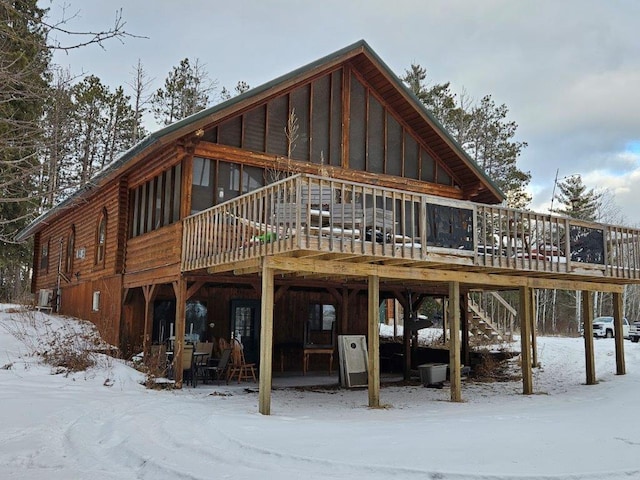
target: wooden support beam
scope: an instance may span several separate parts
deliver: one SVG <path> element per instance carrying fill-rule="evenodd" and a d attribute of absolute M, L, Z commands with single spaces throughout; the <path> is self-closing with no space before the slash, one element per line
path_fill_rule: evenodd
<path fill-rule="evenodd" d="M 523 384 L 523 394 L 533 394 L 533 383 L 531 359 L 531 309 L 530 305 L 531 299 L 530 289 L 527 287 L 520 287 L 519 291 L 520 303 L 520 322 L 521 344 L 521 357 Z"/>
<path fill-rule="evenodd" d="M 622 375 L 626 374 L 625 360 L 624 355 L 623 315 L 624 317 L 623 299 L 621 293 L 613 293 L 613 306 L 615 337 L 616 367 L 616 375 Z"/>
<path fill-rule="evenodd" d="M 340 329 L 338 329 L 338 334 L 345 334 L 348 330 L 348 324 L 349 302 L 349 291 L 347 287 L 343 287 L 342 292 L 342 298 L 343 296 L 342 304 L 340 322 Z"/>
<path fill-rule="evenodd" d="M 401 267 L 360 263 L 348 263 L 317 260 L 306 258 L 280 257 L 270 256 L 263 259 L 265 265 L 277 271 L 307 272 L 315 275 L 367 277 L 373 275 L 383 279 L 406 280 L 417 282 L 449 282 L 454 281 L 465 284 L 482 285 L 488 287 L 505 287 L 552 288 L 570 290 L 586 290 L 590 291 L 623 292 L 625 286 L 605 283 L 573 280 L 548 279 L 514 275 L 492 274 L 474 272 L 443 270 L 432 268 Z M 213 273 L 212 269 L 208 270 Z"/>
<path fill-rule="evenodd" d="M 449 282 L 449 322 L 450 328 L 449 351 L 450 390 L 451 402 L 462 402 L 461 391 L 461 380 L 460 376 L 461 372 L 460 359 L 460 284 L 457 282 Z"/>
<path fill-rule="evenodd" d="M 193 284 L 187 289 L 185 301 L 189 299 L 195 295 L 200 288 L 206 283 L 202 281 L 197 281 Z"/>
<path fill-rule="evenodd" d="M 158 291 L 158 285 L 146 285 L 142 287 L 145 304 L 143 339 L 143 353 L 144 358 L 148 358 L 150 351 L 151 338 L 153 323 L 153 303 Z"/>
<path fill-rule="evenodd" d="M 429 295 L 423 294 L 419 294 L 415 300 L 413 300 L 412 305 L 412 311 L 416 312 L 417 311 L 428 296 Z"/>
<path fill-rule="evenodd" d="M 272 363 L 273 333 L 274 290 L 274 273 L 272 269 L 264 268 L 262 272 L 261 316 L 260 347 L 259 388 L 259 413 L 270 416 L 271 410 Z"/>
<path fill-rule="evenodd" d="M 289 286 L 283 285 L 278 288 L 274 295 L 274 304 L 278 302 L 284 295 L 289 289 Z"/>
<path fill-rule="evenodd" d="M 368 279 L 368 361 L 369 365 L 368 372 L 368 385 L 369 407 L 376 408 L 380 406 L 380 373 L 379 350 L 379 277 L 371 275 Z"/>
<path fill-rule="evenodd" d="M 461 363 L 469 367 L 470 363 L 469 328 L 471 315 L 468 303 L 469 298 L 468 293 L 460 294 L 461 314 Z"/>
<path fill-rule="evenodd" d="M 530 313 L 529 317 L 531 321 L 531 337 L 532 359 L 532 367 L 538 367 L 537 344 L 537 325 L 536 304 L 536 300 L 535 289 L 530 289 L 531 298 L 529 303 L 530 307 Z"/>
<path fill-rule="evenodd" d="M 175 384 L 176 388 L 182 388 L 183 380 L 183 371 L 182 367 L 183 363 L 184 340 L 186 320 L 186 306 L 187 284 L 185 278 L 180 278 L 177 282 L 173 282 L 174 290 L 177 292 L 176 297 L 176 320 L 174 348 L 174 356 L 173 365 Z"/>
<path fill-rule="evenodd" d="M 594 304 L 593 296 L 592 292 L 582 291 L 582 316 L 585 351 L 586 377 L 586 385 L 593 385 L 597 383 L 595 369 L 594 344 L 593 330 Z"/>
<path fill-rule="evenodd" d="M 340 292 L 335 288 L 330 287 L 326 289 L 334 298 L 338 304 L 342 304 L 343 298 Z"/>

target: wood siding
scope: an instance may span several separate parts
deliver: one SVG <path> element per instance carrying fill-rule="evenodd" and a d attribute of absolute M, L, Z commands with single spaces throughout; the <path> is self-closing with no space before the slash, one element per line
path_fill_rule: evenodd
<path fill-rule="evenodd" d="M 182 235 L 182 224 L 179 222 L 128 240 L 125 261 L 125 288 L 136 286 L 168 282 L 180 275 L 180 262 Z"/>

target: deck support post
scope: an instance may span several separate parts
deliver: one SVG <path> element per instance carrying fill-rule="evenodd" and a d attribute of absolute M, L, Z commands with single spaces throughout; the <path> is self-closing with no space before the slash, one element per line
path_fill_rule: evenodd
<path fill-rule="evenodd" d="M 379 277 L 371 274 L 368 278 L 368 359 L 369 366 L 368 371 L 368 387 L 369 407 L 376 408 L 380 406 L 380 373 L 379 350 Z"/>
<path fill-rule="evenodd" d="M 468 366 L 470 364 L 469 327 L 471 314 L 469 308 L 469 299 L 468 292 L 464 294 L 460 295 L 461 313 L 461 340 L 462 344 L 461 349 L 461 363 Z"/>
<path fill-rule="evenodd" d="M 523 286 L 519 288 L 520 306 L 520 323 L 521 345 L 521 357 L 523 384 L 523 394 L 527 395 L 533 393 L 533 384 L 531 354 L 531 300 L 530 287 Z"/>
<path fill-rule="evenodd" d="M 626 374 L 624 353 L 623 311 L 624 313 L 622 293 L 617 292 L 613 294 L 613 306 L 615 338 L 616 366 L 616 375 L 622 375 Z"/>
<path fill-rule="evenodd" d="M 262 274 L 261 315 L 260 348 L 259 387 L 259 413 L 266 415 L 270 415 L 271 411 L 272 363 L 273 333 L 274 291 L 274 269 L 263 266 Z"/>
<path fill-rule="evenodd" d="M 153 302 L 155 298 L 157 290 L 157 285 L 146 285 L 142 287 L 145 304 L 143 339 L 143 358 L 145 359 L 149 358 L 153 323 L 154 309 Z"/>
<path fill-rule="evenodd" d="M 531 335 L 532 362 L 533 367 L 538 367 L 537 342 L 537 312 L 536 293 L 535 289 L 531 288 L 530 293 L 531 298 L 529 303 L 530 307 Z"/>
<path fill-rule="evenodd" d="M 586 379 L 586 385 L 593 385 L 597 383 L 595 369 L 594 345 L 593 328 L 594 302 L 592 292 L 582 290 L 582 316 L 585 351 Z"/>
<path fill-rule="evenodd" d="M 175 384 L 176 388 L 182 388 L 183 382 L 183 362 L 184 340 L 186 320 L 186 308 L 187 282 L 184 277 L 180 277 L 177 282 L 173 282 L 174 291 L 176 298 L 176 307 L 174 353 L 173 367 Z"/>
<path fill-rule="evenodd" d="M 450 332 L 449 343 L 449 361 L 450 383 L 450 393 L 452 402 L 459 402 L 462 400 L 461 395 L 461 390 L 460 343 L 460 283 L 455 281 L 449 283 L 449 293 L 448 312 Z"/>

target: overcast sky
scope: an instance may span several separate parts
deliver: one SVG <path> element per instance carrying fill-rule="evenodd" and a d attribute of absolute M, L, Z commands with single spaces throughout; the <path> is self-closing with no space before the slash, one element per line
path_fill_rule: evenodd
<path fill-rule="evenodd" d="M 426 67 L 431 83 L 451 82 L 453 93 L 464 91 L 476 100 L 490 93 L 497 104 L 507 104 L 510 119 L 519 124 L 517 140 L 528 142 L 519 162 L 520 168 L 532 173 L 533 210 L 547 212 L 557 171 L 560 178 L 579 173 L 589 188 L 611 190 L 627 225 L 640 226 L 640 2 L 633 0 L 419 0 L 369 1 L 327 0 L 312 2 L 289 0 L 119 0 L 65 0 L 68 13 L 80 12 L 68 25 L 76 30 L 104 29 L 113 21 L 117 9 L 121 7 L 128 32 L 149 38 L 107 42 L 104 49 L 90 47 L 55 57 L 58 64 L 70 67 L 73 73 L 92 73 L 112 87 L 131 82 L 133 68 L 139 58 L 158 89 L 169 72 L 182 58 L 199 59 L 219 85 L 232 89 L 240 79 L 254 87 L 364 38 L 393 71 L 400 75 L 414 62 Z M 59 2 L 41 1 L 42 6 L 50 6 L 53 18 L 60 16 Z"/>

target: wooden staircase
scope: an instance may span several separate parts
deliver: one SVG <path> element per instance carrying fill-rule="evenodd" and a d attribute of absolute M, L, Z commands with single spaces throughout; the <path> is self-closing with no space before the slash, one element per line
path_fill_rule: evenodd
<path fill-rule="evenodd" d="M 514 320 L 517 314 L 516 309 L 509 304 L 509 302 L 496 292 L 475 292 L 469 294 L 468 299 L 469 308 L 472 314 L 470 321 L 469 330 L 473 337 L 474 343 L 498 343 L 512 340 Z"/>

